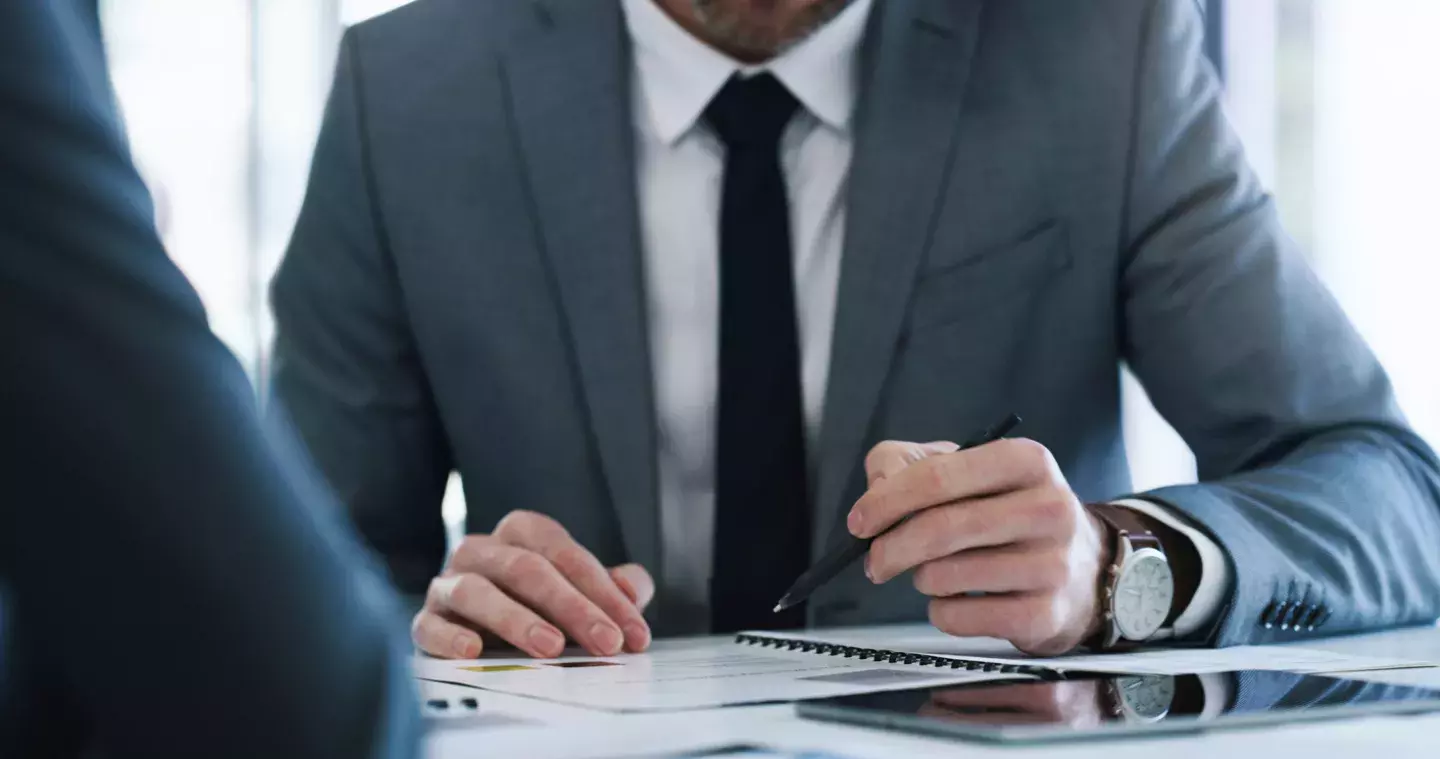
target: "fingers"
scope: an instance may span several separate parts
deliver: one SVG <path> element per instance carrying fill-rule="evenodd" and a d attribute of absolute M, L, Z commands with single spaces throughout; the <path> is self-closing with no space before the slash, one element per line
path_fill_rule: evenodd
<path fill-rule="evenodd" d="M 871 486 L 851 510 L 846 523 L 854 537 L 874 538 L 866 558 L 866 575 L 878 584 L 914 568 L 916 588 L 937 599 L 931 603 L 932 624 L 953 635 L 1000 637 L 1031 653 L 1062 653 L 1079 644 L 1099 624 L 1098 579 L 1104 554 L 1104 528 L 1084 507 L 1070 488 L 1048 450 L 1031 440 L 1001 440 L 969 450 L 928 454 L 915 444 L 888 442 L 876 446 L 865 460 Z M 961 595 L 976 592 L 990 594 L 978 597 Z"/>
<path fill-rule="evenodd" d="M 412 622 L 412 640 L 422 651 L 435 657 L 459 659 L 470 659 L 478 657 L 483 649 L 483 645 L 480 636 L 470 629 L 446 620 L 430 609 L 421 609 Z"/>
<path fill-rule="evenodd" d="M 1040 723 L 1056 724 L 1061 723 L 1079 727 L 1098 725 L 1106 721 L 1100 698 L 1100 682 L 1095 680 L 1077 680 L 1054 683 L 1035 683 L 973 688 L 960 688 L 931 692 L 931 703 L 959 714 L 984 716 L 984 721 L 993 724 L 1019 724 L 1010 718 L 1028 716 Z"/>
<path fill-rule="evenodd" d="M 956 688 L 932 691 L 930 697 L 932 702 L 956 709 L 983 710 L 1007 710 L 1054 716 L 1058 716 L 1058 706 L 1059 699 L 1056 683 L 1018 683 L 999 686 Z"/>
<path fill-rule="evenodd" d="M 1020 542 L 1050 543 L 1061 542 L 1073 532 L 1083 508 L 1069 490 L 1047 488 L 1020 491 L 959 502 L 926 509 L 874 540 L 867 558 L 867 574 L 874 582 L 882 583 L 907 570 L 961 551 Z"/>
<path fill-rule="evenodd" d="M 1048 450 L 1037 442 L 1021 439 L 1006 439 L 968 450 L 928 457 L 886 476 L 859 499 L 847 518 L 847 526 L 855 537 L 873 537 L 907 516 L 928 508 L 950 502 L 1022 489 L 1048 483 L 1064 484 L 1064 480 Z"/>
<path fill-rule="evenodd" d="M 1089 616 L 1094 611 L 1070 609 L 1068 596 L 1043 593 L 1013 593 L 1004 595 L 966 596 L 933 599 L 929 606 L 929 619 L 935 627 L 954 636 L 1003 638 L 1027 653 L 1046 656 L 1061 654 L 1074 648 L 1084 636 L 1084 630 L 1073 628 L 1071 620 L 1082 615 Z"/>
<path fill-rule="evenodd" d="M 638 593 L 631 583 L 621 575 L 617 574 L 617 568 L 611 568 L 609 571 L 612 578 L 625 596 L 633 603 L 638 604 Z"/>
<path fill-rule="evenodd" d="M 947 716 L 956 721 L 972 721 L 982 724 L 1067 724 L 1077 728 L 1098 726 L 1107 720 L 1101 700 L 1099 680 L 1080 680 L 1055 683 L 1036 683 L 970 688 L 957 688 L 932 692 L 928 705 L 935 716 Z"/>
<path fill-rule="evenodd" d="M 418 645 L 435 655 L 456 656 L 479 652 L 481 630 L 493 634 L 533 656 L 550 658 L 561 654 L 567 636 L 595 655 L 610 656 L 623 650 L 642 651 L 651 643 L 651 632 L 641 612 L 655 595 L 654 581 L 642 567 L 631 564 L 607 570 L 594 555 L 575 542 L 559 523 L 539 513 L 516 511 L 502 519 L 493 535 L 467 536 L 452 556 L 446 574 L 432 583 L 425 612 L 417 617 L 411 631 Z"/>
<path fill-rule="evenodd" d="M 649 573 L 641 566 L 637 564 L 626 564 L 609 569 L 609 573 L 616 584 L 639 610 L 643 611 L 653 599 L 655 592 L 655 584 Z"/>
<path fill-rule="evenodd" d="M 650 630 L 637 604 L 620 589 L 615 580 L 597 558 L 571 538 L 558 522 L 533 512 L 516 511 L 506 516 L 496 528 L 495 537 L 509 544 L 532 551 L 548 560 L 570 584 L 596 606 L 623 634 L 623 644 L 633 652 L 645 651 L 651 640 Z M 592 637 L 608 639 L 606 631 L 596 631 Z"/>
<path fill-rule="evenodd" d="M 506 641 L 533 657 L 552 658 L 560 655 L 564 648 L 564 635 L 535 612 L 513 599 L 487 578 L 472 573 L 437 578 L 432 582 L 427 599 L 427 607 L 444 610 L 451 617 L 464 619 Z"/>
<path fill-rule="evenodd" d="M 464 541 L 452 559 L 452 571 L 475 575 L 488 579 L 509 597 L 523 604 L 557 625 L 567 635 L 595 655 L 607 656 L 619 653 L 625 641 L 618 625 L 578 589 L 549 561 L 539 553 L 501 542 L 493 536 L 471 536 Z M 467 620 L 483 626 L 483 621 L 466 615 Z"/>
<path fill-rule="evenodd" d="M 964 707 L 952 707 L 932 700 L 920 706 L 917 710 L 917 715 L 953 723 L 991 726 L 1008 725 L 1035 725 L 1053 723 L 1052 719 L 1046 716 L 1016 711 L 986 711 L 980 708 Z"/>
<path fill-rule="evenodd" d="M 945 557 L 919 565 L 913 577 L 914 587 L 923 594 L 935 597 L 949 597 L 971 592 L 1004 593 L 1026 591 L 1045 591 L 1066 586 L 1072 569 L 1063 551 L 1020 544 L 973 550 Z"/>
<path fill-rule="evenodd" d="M 1060 695 L 1055 683 L 1022 683 L 1018 684 L 982 687 L 960 688 L 932 691 L 929 705 L 935 708 L 935 715 L 950 715 L 958 721 L 973 721 L 980 724 L 1043 724 L 1061 721 Z"/>
<path fill-rule="evenodd" d="M 930 456 L 955 452 L 959 446 L 953 442 L 941 441 L 929 443 L 920 443 L 897 441 L 884 441 L 871 449 L 865 460 L 868 486 L 872 487 L 878 482 Z"/>

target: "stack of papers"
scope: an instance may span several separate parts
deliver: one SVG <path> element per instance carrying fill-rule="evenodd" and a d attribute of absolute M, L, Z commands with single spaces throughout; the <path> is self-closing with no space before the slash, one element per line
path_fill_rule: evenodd
<path fill-rule="evenodd" d="M 1009 674 L 972 672 L 848 660 L 787 651 L 755 650 L 729 642 L 698 642 L 693 645 L 641 654 L 602 658 L 568 657 L 556 660 L 494 659 L 471 661 L 416 660 L 415 667 L 417 677 L 580 706 L 621 712 L 682 710 L 742 704 L 795 701 L 881 691 L 1016 678 Z"/>
<path fill-rule="evenodd" d="M 712 639 L 660 646 L 650 653 L 609 657 L 569 657 L 553 660 L 503 659 L 455 661 L 420 658 L 414 663 L 417 677 L 573 705 L 618 712 L 687 710 L 731 705 L 806 700 L 874 692 L 998 680 L 1035 679 L 1034 675 L 960 669 L 791 651 L 784 648 L 744 646 L 727 640 Z M 1241 670 L 1277 670 L 1307 673 L 1363 671 L 1423 666 L 1428 663 L 1349 655 L 1286 646 L 1161 650 L 1125 654 L 1072 656 L 1044 659 L 986 651 L 984 656 L 975 656 L 932 643 L 907 653 L 950 659 L 1045 667 L 1059 671 L 1149 674 L 1197 674 Z M 850 645 L 842 638 L 829 639 L 815 633 L 784 636 L 766 632 L 767 636 Z"/>

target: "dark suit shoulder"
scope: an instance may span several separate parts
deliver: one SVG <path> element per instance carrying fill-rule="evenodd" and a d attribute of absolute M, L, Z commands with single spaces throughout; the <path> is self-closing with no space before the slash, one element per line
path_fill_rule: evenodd
<path fill-rule="evenodd" d="M 389 54 L 409 55 L 421 58 L 459 46 L 494 52 L 518 35 L 533 29 L 545 19 L 544 6 L 534 0 L 416 0 L 403 6 L 352 26 L 348 33 L 364 50 L 377 49 Z"/>
<path fill-rule="evenodd" d="M 1049 67 L 1075 75 L 1096 75 L 1105 70 L 1134 70 L 1147 23 L 1158 5 L 1194 3 L 1194 0 L 1090 0 L 1080 3 L 1056 3 L 1049 0 L 1004 0 L 988 2 L 985 8 L 985 43 L 993 52 L 1010 51 L 1004 57 L 1036 67 Z"/>
<path fill-rule="evenodd" d="M 984 12 L 988 17 L 1022 22 L 1028 27 L 1085 35 L 1090 32 L 1105 29 L 1134 31 L 1161 6 L 1187 6 L 1198 9 L 1197 0 L 1089 0 L 1084 3 L 1055 3 L 1048 0 L 986 0 Z"/>
<path fill-rule="evenodd" d="M 498 94 L 498 79 L 493 75 L 506 52 L 524 46 L 544 28 L 548 17 L 538 0 L 419 0 L 353 26 L 346 33 L 341 69 L 349 72 L 361 102 L 385 106 L 365 109 L 373 127 L 383 132 L 382 125 L 391 124 L 409 132 L 422 127 L 422 123 L 449 113 L 466 102 L 492 103 Z"/>

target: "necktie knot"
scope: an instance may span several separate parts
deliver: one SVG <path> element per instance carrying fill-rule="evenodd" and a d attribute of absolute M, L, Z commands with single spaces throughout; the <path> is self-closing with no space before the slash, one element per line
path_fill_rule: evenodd
<path fill-rule="evenodd" d="M 745 148 L 777 149 L 780 138 L 798 107 L 798 102 L 785 85 L 768 72 L 746 78 L 738 75 L 732 77 L 710 103 L 705 112 L 706 119 L 721 141 L 730 149 Z"/>

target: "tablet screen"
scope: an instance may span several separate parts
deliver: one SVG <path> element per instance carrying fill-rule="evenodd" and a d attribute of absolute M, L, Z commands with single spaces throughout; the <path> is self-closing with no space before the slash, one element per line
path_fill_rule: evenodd
<path fill-rule="evenodd" d="M 799 706 L 801 716 L 873 725 L 916 732 L 995 740 L 1029 741 L 1111 736 L 1124 733 L 1174 732 L 1370 714 L 1440 710 L 1440 690 L 1271 671 L 1247 671 L 1198 675 L 1156 676 L 1103 676 L 1054 682 L 1004 682 L 868 694 L 806 703 Z"/>

